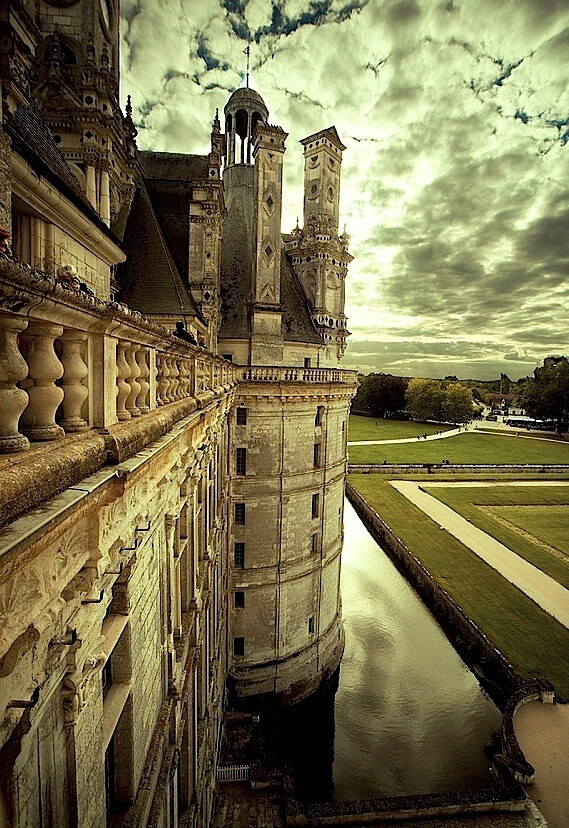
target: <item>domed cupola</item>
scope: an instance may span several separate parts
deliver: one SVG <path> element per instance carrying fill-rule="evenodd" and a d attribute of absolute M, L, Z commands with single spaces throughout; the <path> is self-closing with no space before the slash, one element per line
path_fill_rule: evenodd
<path fill-rule="evenodd" d="M 237 164 L 252 164 L 252 139 L 257 122 L 267 123 L 268 115 L 267 107 L 259 93 L 247 86 L 236 90 L 229 99 L 224 109 L 225 117 L 226 147 L 225 167 Z"/>

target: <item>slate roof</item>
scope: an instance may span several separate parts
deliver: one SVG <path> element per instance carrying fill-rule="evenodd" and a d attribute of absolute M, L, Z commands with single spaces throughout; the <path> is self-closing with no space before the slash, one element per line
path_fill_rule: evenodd
<path fill-rule="evenodd" d="M 209 155 L 193 155 L 178 153 L 173 153 L 142 151 L 138 153 L 147 179 L 161 179 L 170 181 L 189 182 L 199 179 L 207 179 Z"/>
<path fill-rule="evenodd" d="M 293 268 L 287 253 L 283 250 L 281 254 L 281 302 L 283 311 L 282 320 L 282 331 L 285 341 L 292 341 L 309 343 L 322 344 L 322 340 L 316 329 L 312 319 L 303 287 Z"/>
<path fill-rule="evenodd" d="M 252 230 L 252 209 L 246 200 L 237 198 L 233 201 L 227 215 L 224 219 L 222 229 L 221 264 L 220 291 L 222 304 L 221 311 L 221 322 L 218 338 L 248 338 L 250 334 L 248 308 L 251 290 L 252 246 L 250 242 Z"/>
<path fill-rule="evenodd" d="M 127 256 L 126 261 L 119 266 L 118 277 L 122 287 L 120 299 L 133 308 L 145 314 L 193 315 L 200 316 L 189 291 L 180 275 L 176 262 L 167 244 L 163 230 L 153 208 L 147 187 L 143 182 L 134 197 L 131 212 L 127 221 L 123 246 Z"/>
<path fill-rule="evenodd" d="M 251 256 L 247 246 L 241 248 L 235 243 L 230 250 L 224 251 L 222 269 L 221 293 L 222 303 L 222 321 L 219 333 L 219 339 L 239 339 L 248 338 L 250 334 L 248 306 L 251 288 L 250 280 L 251 266 Z M 294 270 L 287 254 L 283 249 L 281 253 L 281 297 L 282 321 L 281 330 L 285 341 L 322 344 L 322 340 L 313 323 L 304 290 Z M 224 243 L 229 235 L 224 228 Z M 232 218 L 237 221 L 238 217 L 233 213 Z"/>

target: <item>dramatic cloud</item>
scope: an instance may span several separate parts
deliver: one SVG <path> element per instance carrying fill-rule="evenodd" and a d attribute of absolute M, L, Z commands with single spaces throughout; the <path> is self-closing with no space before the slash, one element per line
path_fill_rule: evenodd
<path fill-rule="evenodd" d="M 334 123 L 345 144 L 341 207 L 355 255 L 347 283 L 347 312 L 353 333 L 344 365 L 410 375 L 495 377 L 503 370 L 513 377 L 526 374 L 549 353 L 568 353 L 569 251 L 569 9 L 566 0 L 191 0 L 122 0 L 123 91 L 132 95 L 141 148 L 205 153 L 215 108 L 221 111 L 230 93 L 244 82 L 246 45 L 251 42 L 251 84 L 263 94 L 272 120 L 289 132 L 282 229 L 291 229 L 302 210 L 302 162 L 298 139 Z"/>

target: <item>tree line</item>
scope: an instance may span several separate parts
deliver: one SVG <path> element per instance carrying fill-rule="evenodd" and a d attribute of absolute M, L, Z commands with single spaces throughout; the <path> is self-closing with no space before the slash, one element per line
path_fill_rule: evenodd
<path fill-rule="evenodd" d="M 365 413 L 378 418 L 405 416 L 419 421 L 433 420 L 439 422 L 468 422 L 483 409 L 478 403 L 482 402 L 491 406 L 503 400 L 508 404 L 516 401 L 530 417 L 556 422 L 557 432 L 566 431 L 569 414 L 569 362 L 566 356 L 550 356 L 545 359 L 542 366 L 536 368 L 531 377 L 526 377 L 514 382 L 504 373 L 499 380 L 484 382 L 468 380 L 462 381 L 450 376 L 442 380 L 398 377 L 389 374 L 375 373 L 359 376 L 360 385 L 352 404 L 352 411 Z"/>

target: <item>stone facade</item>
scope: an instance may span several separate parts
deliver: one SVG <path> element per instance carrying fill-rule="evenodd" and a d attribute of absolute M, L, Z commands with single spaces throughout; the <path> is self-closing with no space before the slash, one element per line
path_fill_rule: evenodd
<path fill-rule="evenodd" d="M 343 647 L 339 585 L 348 406 L 355 389 L 355 374 L 338 370 L 339 338 L 325 338 L 314 315 L 325 309 L 342 319 L 344 301 L 312 303 L 289 251 L 304 235 L 280 236 L 283 129 L 267 124 L 267 107 L 253 90 L 237 90 L 226 108 L 225 134 L 214 117 L 208 154 L 197 156 L 137 152 L 129 105 L 124 117 L 118 107 L 118 5 L 110 0 L 72 4 L 42 0 L 33 7 L 10 2 L 0 25 L 7 50 L 0 62 L 3 107 L 0 134 L 0 224 L 12 237 L 0 252 L 0 622 L 0 821 L 15 826 L 208 826 L 211 822 L 220 739 L 227 702 L 269 693 L 294 701 L 312 691 L 337 666 Z M 337 198 L 322 254 L 341 247 L 347 263 L 347 238 L 337 236 Z"/>

